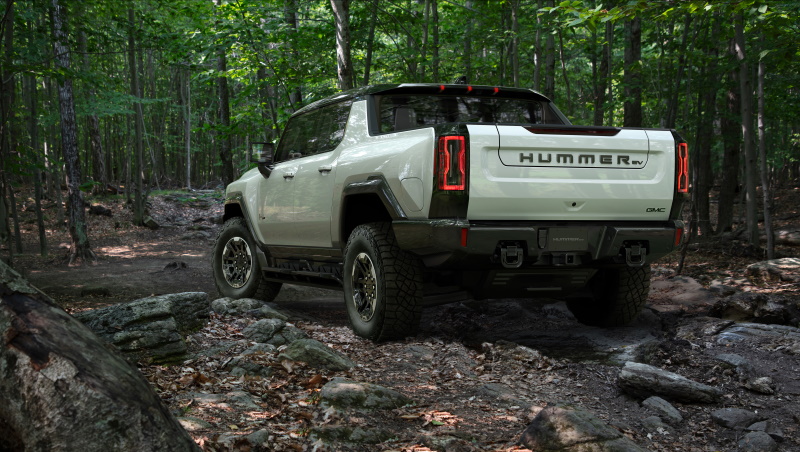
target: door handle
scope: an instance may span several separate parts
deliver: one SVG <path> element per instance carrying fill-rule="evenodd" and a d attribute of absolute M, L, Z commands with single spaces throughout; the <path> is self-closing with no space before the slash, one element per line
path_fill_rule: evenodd
<path fill-rule="evenodd" d="M 329 172 L 332 171 L 332 166 L 328 166 L 330 165 L 326 166 L 322 166 L 318 168 L 318 171 L 321 173 Z"/>
<path fill-rule="evenodd" d="M 291 172 L 287 172 L 283 174 L 283 178 L 286 179 L 290 179 L 294 177 L 295 175 L 295 173 Z"/>

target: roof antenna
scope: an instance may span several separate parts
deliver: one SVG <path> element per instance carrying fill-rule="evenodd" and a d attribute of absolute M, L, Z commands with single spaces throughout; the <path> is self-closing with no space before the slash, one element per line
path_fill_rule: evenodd
<path fill-rule="evenodd" d="M 467 76 L 465 75 L 463 75 L 459 77 L 454 81 L 454 84 L 467 84 Z"/>

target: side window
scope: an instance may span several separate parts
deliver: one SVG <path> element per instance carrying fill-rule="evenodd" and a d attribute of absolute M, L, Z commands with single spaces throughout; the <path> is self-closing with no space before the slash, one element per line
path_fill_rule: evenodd
<path fill-rule="evenodd" d="M 343 139 L 345 127 L 349 116 L 351 102 L 348 101 L 314 110 L 292 118 L 287 125 L 276 152 L 276 162 L 284 161 L 331 151 L 336 148 Z"/>
<path fill-rule="evenodd" d="M 341 142 L 344 136 L 352 102 L 348 101 L 321 108 L 321 113 L 317 127 L 319 131 L 319 141 L 316 153 L 323 153 L 333 151 Z"/>

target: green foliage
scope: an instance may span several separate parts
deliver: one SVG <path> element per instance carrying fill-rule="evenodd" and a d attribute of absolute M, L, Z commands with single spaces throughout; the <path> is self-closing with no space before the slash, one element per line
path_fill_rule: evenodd
<path fill-rule="evenodd" d="M 111 180 L 125 180 L 131 154 L 133 102 L 141 102 L 145 117 L 146 179 L 184 183 L 188 156 L 194 185 L 219 180 L 218 139 L 229 136 L 233 141 L 235 167 L 242 173 L 249 168 L 245 150 L 247 142 L 276 139 L 290 115 L 300 107 L 337 91 L 335 29 L 329 0 L 145 0 L 137 2 L 69 2 L 68 11 L 72 65 L 69 71 L 54 70 L 48 2 L 17 0 L 13 50 L 3 61 L 3 72 L 35 77 L 40 149 L 25 151 L 40 157 L 46 145 L 51 159 L 58 154 L 58 102 L 54 83 L 70 80 L 74 83 L 83 166 L 90 173 L 94 167 L 87 118 L 97 116 Z M 596 89 L 612 92 L 602 106 L 606 123 L 619 125 L 623 112 L 623 81 L 624 23 L 634 17 L 642 18 L 642 61 L 644 126 L 657 127 L 664 125 L 672 101 L 677 100 L 676 127 L 691 137 L 703 112 L 698 106 L 698 95 L 709 90 L 717 91 L 717 117 L 724 108 L 724 94 L 731 71 L 739 65 L 728 53 L 727 42 L 733 36 L 732 19 L 739 14 L 744 17 L 749 62 L 754 69 L 760 59 L 766 64 L 767 132 L 771 160 L 775 166 L 798 160 L 800 121 L 800 46 L 799 4 L 793 1 L 758 2 L 754 0 L 648 2 L 643 0 L 506 0 L 500 1 L 478 0 L 377 0 L 361 0 L 350 3 L 350 34 L 356 84 L 362 83 L 369 48 L 371 52 L 370 83 L 427 82 L 448 83 L 465 74 L 473 84 L 513 85 L 514 43 L 519 67 L 519 86 L 544 88 L 546 38 L 552 35 L 555 45 L 555 101 L 575 123 L 593 123 Z M 131 96 L 127 42 L 134 36 L 142 89 L 140 97 Z M 231 110 L 230 127 L 219 124 L 218 77 L 228 78 Z M 21 91 L 12 125 L 25 144 L 31 141 L 26 108 Z M 610 80 L 599 72 L 607 26 L 612 30 Z M 43 161 L 18 150 L 19 157 L 5 167 L 16 174 L 29 174 L 31 167 L 19 162 Z M 425 22 L 425 3 L 437 6 L 438 23 Z M 186 151 L 184 118 L 190 113 L 191 148 Z M 228 61 L 226 73 L 219 72 L 216 60 L 223 51 Z M 127 8 L 135 8 L 135 22 L 128 22 Z M 512 32 L 512 18 L 516 17 L 518 29 Z M 84 38 L 86 53 L 78 52 Z M 715 136 L 715 150 L 722 138 Z M 368 32 L 375 23 L 374 38 Z"/>

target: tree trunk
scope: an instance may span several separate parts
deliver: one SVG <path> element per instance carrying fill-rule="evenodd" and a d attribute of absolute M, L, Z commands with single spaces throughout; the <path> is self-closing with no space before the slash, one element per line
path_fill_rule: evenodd
<path fill-rule="evenodd" d="M 108 182 L 105 170 L 105 162 L 99 126 L 99 117 L 95 114 L 89 114 L 88 119 L 90 142 L 92 153 L 92 172 L 95 183 L 93 189 L 93 193 L 98 194 L 104 193 Z M 83 56 L 84 71 L 90 72 L 90 64 L 89 55 L 87 49 L 87 39 L 85 31 L 81 31 L 79 37 L 79 49 Z M 96 96 L 95 90 L 91 85 L 88 90 L 88 97 L 91 102 Z"/>
<path fill-rule="evenodd" d="M 36 81 L 35 77 L 31 75 L 26 75 L 23 80 L 23 86 L 24 96 L 27 101 L 28 109 L 28 124 L 32 150 L 35 159 L 34 178 L 35 208 L 38 228 L 40 248 L 40 255 L 44 257 L 48 255 L 46 231 L 41 203 L 42 197 L 42 186 L 41 161 L 39 149 L 39 129 L 37 104 L 38 106 Z"/>
<path fill-rule="evenodd" d="M 440 63 L 439 52 L 439 25 L 438 2 L 437 0 L 431 0 L 432 12 L 431 10 L 433 28 L 432 33 L 433 42 L 432 47 L 432 76 L 434 82 L 439 82 L 439 67 Z"/>
<path fill-rule="evenodd" d="M 365 60 L 365 64 L 363 81 L 363 85 L 369 85 L 373 51 L 374 46 L 376 23 L 377 23 L 379 0 L 372 0 L 372 7 L 366 53 Z"/>
<path fill-rule="evenodd" d="M 128 10 L 128 16 L 130 28 L 129 33 L 129 53 L 130 87 L 131 95 L 134 100 L 134 138 L 133 175 L 135 187 L 134 193 L 133 218 L 133 223 L 139 226 L 144 224 L 146 200 L 144 194 L 143 180 L 144 176 L 143 149 L 143 114 L 140 100 L 141 96 L 141 90 L 139 81 L 138 66 L 136 56 L 135 25 L 135 17 L 133 7 Z"/>
<path fill-rule="evenodd" d="M 513 87 L 520 87 L 520 75 L 519 52 L 520 39 L 519 35 L 520 31 L 519 26 L 519 16 L 520 0 L 511 0 L 511 29 L 512 35 L 510 53 L 511 59 Z"/>
<path fill-rule="evenodd" d="M 714 233 L 711 227 L 709 197 L 713 182 L 711 154 L 712 155 L 713 122 L 716 116 L 716 96 L 718 83 L 716 67 L 717 51 L 716 44 L 709 41 L 708 32 L 702 41 L 706 43 L 704 51 L 707 57 L 708 63 L 703 66 L 701 77 L 705 80 L 702 92 L 698 94 L 698 121 L 696 131 L 694 168 L 695 182 L 693 193 L 694 201 L 697 211 L 697 221 L 698 233 L 704 240 Z M 719 35 L 719 21 L 715 17 L 711 35 Z"/>
<path fill-rule="evenodd" d="M 641 63 L 641 20 L 638 16 L 625 22 L 625 30 L 626 36 L 624 58 L 624 92 L 625 96 L 624 105 L 624 116 L 623 125 L 626 127 L 642 127 L 642 86 Z"/>
<path fill-rule="evenodd" d="M 0 450 L 50 451 L 137 450 L 200 451 L 197 446 L 177 421 L 136 368 L 112 351 L 86 327 L 27 284 L 17 273 L 0 262 L 0 336 L 6 339 L 0 343 L 0 362 L 4 363 L 0 380 Z"/>
<path fill-rule="evenodd" d="M 77 146 L 76 117 L 72 85 L 72 79 L 66 76 L 58 85 L 61 126 L 62 150 L 65 164 L 68 195 L 68 221 L 71 240 L 69 264 L 73 265 L 88 259 L 96 259 L 91 248 L 86 230 L 85 209 L 83 197 L 79 187 L 81 179 L 79 156 Z M 70 54 L 67 46 L 66 21 L 66 15 L 58 0 L 52 0 L 55 62 L 57 68 L 67 74 L 70 74 Z"/>
<path fill-rule="evenodd" d="M 740 161 L 741 128 L 733 118 L 741 114 L 740 93 L 737 70 L 732 70 L 727 74 L 726 113 L 721 116 L 721 132 L 723 140 L 723 155 L 718 208 L 717 233 L 731 232 L 732 228 L 734 215 L 734 205 L 739 182 L 738 178 Z M 734 59 L 736 55 L 734 39 L 729 41 L 729 53 Z"/>
<path fill-rule="evenodd" d="M 348 90 L 354 88 L 353 77 L 353 69 L 350 46 L 349 17 L 349 12 L 350 0 L 330 0 L 335 19 L 336 33 L 337 57 L 337 71 L 339 87 L 342 90 Z"/>
<path fill-rule="evenodd" d="M 182 101 L 182 106 L 184 133 L 184 149 L 186 161 L 186 174 L 185 172 L 187 190 L 191 190 L 191 172 L 192 166 L 191 143 L 191 92 L 190 88 L 191 84 L 191 75 L 189 67 L 180 70 L 184 80 L 181 84 L 180 90 Z"/>
<path fill-rule="evenodd" d="M 748 243 L 759 248 L 760 243 L 758 227 L 756 173 L 758 164 L 756 151 L 753 144 L 752 91 L 752 84 L 745 53 L 744 18 L 740 14 L 735 21 L 735 34 L 737 55 L 740 65 L 739 79 L 741 92 L 741 105 L 742 131 L 745 152 L 746 214 Z"/>
<path fill-rule="evenodd" d="M 603 60 L 602 69 L 605 85 L 605 89 L 607 93 L 606 98 L 605 109 L 609 111 L 605 120 L 607 126 L 613 126 L 614 122 L 613 93 L 613 52 L 614 26 L 612 21 L 607 21 L 605 29 L 605 43 L 603 49 Z"/>
<path fill-rule="evenodd" d="M 759 143 L 760 173 L 762 189 L 764 216 L 764 226 L 767 242 L 767 259 L 771 260 L 775 258 L 774 247 L 774 233 L 772 225 L 771 211 L 772 201 L 768 170 L 766 150 L 765 113 L 765 100 L 764 89 L 765 67 L 764 58 L 760 57 L 758 67 L 758 133 Z M 765 48 L 763 33 L 760 37 L 762 48 Z"/>
<path fill-rule="evenodd" d="M 542 54 L 542 46 L 541 42 L 543 23 L 542 15 L 536 13 L 536 29 L 534 47 L 534 90 L 539 91 L 541 90 L 541 76 Z M 537 12 L 543 8 L 543 0 L 537 0 Z"/>
<path fill-rule="evenodd" d="M 219 146 L 219 154 L 222 164 L 222 181 L 225 186 L 234 181 L 234 174 L 232 158 L 232 149 L 230 123 L 230 108 L 229 93 L 227 79 L 227 57 L 225 47 L 221 47 L 218 51 L 218 74 L 217 83 L 219 103 L 219 121 L 221 130 L 218 131 Z"/>
<path fill-rule="evenodd" d="M 553 101 L 555 97 L 555 38 L 552 32 L 552 24 L 549 20 L 547 28 L 547 34 L 545 40 L 545 80 L 544 95 Z M 551 1 L 549 6 L 554 7 L 556 2 L 552 0 Z"/>
<path fill-rule="evenodd" d="M 465 26 L 464 41 L 464 71 L 465 83 L 469 83 L 470 80 L 474 80 L 474 77 L 472 73 L 472 37 L 474 26 L 472 16 L 470 15 Z M 473 4 L 471 0 L 466 0 L 465 6 L 471 13 Z"/>
<path fill-rule="evenodd" d="M 676 124 L 677 114 L 679 99 L 680 88 L 687 65 L 687 56 L 688 52 L 680 52 L 676 77 L 674 85 L 674 89 L 668 98 L 665 125 L 666 128 L 675 128 Z M 691 22 L 691 15 L 687 13 L 684 23 L 684 31 L 681 45 L 681 49 L 686 49 L 688 44 L 688 39 Z M 694 42 L 693 40 L 692 47 Z"/>
<path fill-rule="evenodd" d="M 298 13 L 298 7 L 297 0 L 287 0 L 284 11 L 284 17 L 287 24 L 290 28 L 293 38 L 291 41 L 291 53 L 293 64 L 299 64 L 300 60 L 299 53 L 297 49 L 298 43 L 296 38 L 299 32 L 297 19 Z M 295 110 L 301 108 L 302 104 L 302 93 L 301 88 L 299 85 L 290 90 L 289 97 L 289 101 Z M 373 36 L 374 34 L 374 27 L 373 29 Z"/>

